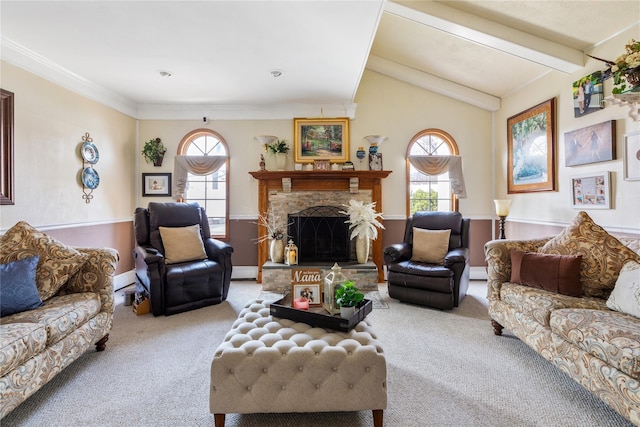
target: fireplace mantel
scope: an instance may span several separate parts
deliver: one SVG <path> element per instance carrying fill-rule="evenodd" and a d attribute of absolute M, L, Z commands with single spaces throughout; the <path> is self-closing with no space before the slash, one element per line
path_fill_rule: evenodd
<path fill-rule="evenodd" d="M 392 171 L 365 171 L 354 170 L 350 171 L 253 171 L 248 173 L 258 181 L 258 209 L 261 215 L 267 216 L 269 205 L 269 191 L 285 192 L 312 191 L 356 192 L 360 190 L 370 190 L 372 201 L 376 202 L 376 206 L 379 210 L 382 205 L 382 191 L 381 180 L 387 177 Z M 380 229 L 378 238 L 372 242 L 372 258 L 378 269 L 378 282 L 384 282 L 382 244 L 382 229 Z M 262 266 L 268 259 L 269 250 L 267 240 L 258 244 L 258 274 L 257 281 L 262 283 Z M 266 228 L 258 224 L 258 236 L 267 234 Z"/>

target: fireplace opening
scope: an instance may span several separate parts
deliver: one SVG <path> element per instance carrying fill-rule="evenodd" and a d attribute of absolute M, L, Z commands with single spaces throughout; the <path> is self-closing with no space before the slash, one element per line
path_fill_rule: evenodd
<path fill-rule="evenodd" d="M 299 263 L 304 264 L 335 262 L 348 262 L 355 259 L 354 251 L 349 236 L 349 225 L 345 222 L 349 216 L 340 213 L 341 208 L 332 206 L 313 206 L 296 213 L 288 214 L 288 234 L 298 247 L 298 254 Z"/>

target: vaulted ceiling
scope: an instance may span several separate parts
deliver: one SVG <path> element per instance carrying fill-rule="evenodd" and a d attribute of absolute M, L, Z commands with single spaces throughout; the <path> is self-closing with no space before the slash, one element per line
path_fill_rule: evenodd
<path fill-rule="evenodd" d="M 492 111 L 499 109 L 501 99 L 553 70 L 572 74 L 584 66 L 586 51 L 640 21 L 640 1 L 404 1 L 365 0 L 321 1 L 5 1 L 0 2 L 1 59 L 139 118 L 196 118 L 207 112 L 220 113 L 220 117 L 246 114 L 261 118 L 282 118 L 286 116 L 351 115 L 355 109 L 354 99 L 362 74 L 366 68 Z"/>

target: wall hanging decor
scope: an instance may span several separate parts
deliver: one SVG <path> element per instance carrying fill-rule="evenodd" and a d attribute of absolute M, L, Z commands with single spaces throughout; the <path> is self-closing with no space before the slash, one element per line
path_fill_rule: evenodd
<path fill-rule="evenodd" d="M 99 186 L 100 180 L 98 172 L 94 169 L 94 165 L 98 162 L 100 157 L 99 152 L 88 132 L 82 137 L 82 141 L 80 148 L 80 153 L 82 158 L 83 166 L 79 176 L 83 187 L 83 195 L 82 197 L 85 201 L 85 203 L 90 203 L 93 198 L 93 191 Z"/>
<path fill-rule="evenodd" d="M 586 209 L 584 208 L 599 209 L 611 209 L 611 195 L 610 176 L 611 172 L 602 172 L 596 173 L 577 175 L 571 177 L 572 199 L 571 204 L 573 208 Z"/>
<path fill-rule="evenodd" d="M 635 181 L 640 180 L 640 131 L 624 135 L 624 179 L 628 181 Z"/>
<path fill-rule="evenodd" d="M 172 184 L 171 179 L 172 173 L 142 173 L 142 180 L 143 196 L 167 197 L 171 197 L 171 186 Z"/>
<path fill-rule="evenodd" d="M 555 97 L 539 104 L 509 118 L 507 122 L 507 146 L 508 152 L 507 179 L 508 194 L 544 191 L 555 191 L 556 186 L 555 179 Z"/>
<path fill-rule="evenodd" d="M 312 119 L 294 118 L 294 162 L 312 162 L 315 160 L 328 160 L 336 162 L 344 162 L 349 160 L 349 118 L 317 119 Z"/>
<path fill-rule="evenodd" d="M 567 132 L 564 135 L 565 166 L 573 166 L 608 161 L 616 159 L 615 140 L 616 142 L 616 132 L 615 119 L 602 123 Z"/>
<path fill-rule="evenodd" d="M 574 117 L 580 117 L 604 108 L 603 76 L 601 71 L 598 71 L 583 77 L 572 84 L 573 100 Z"/>

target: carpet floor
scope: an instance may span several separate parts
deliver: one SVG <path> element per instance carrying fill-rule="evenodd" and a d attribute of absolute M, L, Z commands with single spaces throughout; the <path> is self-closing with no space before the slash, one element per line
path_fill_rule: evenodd
<path fill-rule="evenodd" d="M 522 426 L 623 427 L 631 424 L 508 332 L 503 337 L 494 337 L 487 312 L 486 282 L 473 281 L 468 294 L 459 307 L 448 312 L 401 303 L 389 298 L 386 286 L 380 284 L 378 296 L 379 305 L 368 316 L 375 328 L 386 355 L 388 372 L 388 406 L 384 413 L 385 427 L 448 426 Z M 218 305 L 168 317 L 136 316 L 129 306 L 124 306 L 122 292 L 118 293 L 113 329 L 105 352 L 87 352 L 0 422 L 4 426 L 214 426 L 213 416 L 208 410 L 210 365 L 213 353 L 246 303 L 260 296 L 261 286 L 251 281 L 234 281 L 227 301 Z M 283 426 L 369 426 L 373 424 L 371 411 L 343 413 L 287 414 L 228 414 L 226 426 L 242 427 Z"/>

